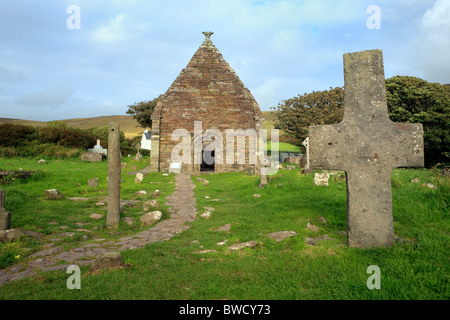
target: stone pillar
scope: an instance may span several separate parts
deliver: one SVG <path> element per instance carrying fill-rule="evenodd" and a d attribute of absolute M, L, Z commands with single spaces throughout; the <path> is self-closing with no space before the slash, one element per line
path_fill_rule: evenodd
<path fill-rule="evenodd" d="M 121 162 L 120 139 L 120 126 L 112 121 L 109 125 L 108 148 L 108 202 L 106 224 L 116 227 L 118 226 L 120 217 L 120 193 L 121 171 Z"/>
<path fill-rule="evenodd" d="M 259 188 L 261 188 L 268 184 L 267 181 L 267 175 L 263 173 L 263 170 L 260 170 L 260 181 Z"/>
<path fill-rule="evenodd" d="M 2 190 L 0 190 L 0 230 L 7 230 L 10 228 L 11 222 L 11 213 L 5 210 L 5 201 L 6 193 Z"/>
<path fill-rule="evenodd" d="M 159 172 L 160 170 L 160 118 L 157 118 L 153 119 L 152 117 L 152 132 L 151 143 L 150 164 L 150 172 Z"/>

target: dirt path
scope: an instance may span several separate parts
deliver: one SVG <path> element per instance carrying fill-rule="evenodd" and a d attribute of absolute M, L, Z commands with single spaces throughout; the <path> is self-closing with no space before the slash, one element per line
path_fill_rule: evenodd
<path fill-rule="evenodd" d="M 189 174 L 181 173 L 176 176 L 175 185 L 175 190 L 167 199 L 166 205 L 170 207 L 171 217 L 160 222 L 148 229 L 131 236 L 121 238 L 117 240 L 100 243 L 87 243 L 79 247 L 71 249 L 70 251 L 63 251 L 63 247 L 56 247 L 51 243 L 45 245 L 43 250 L 36 252 L 31 255 L 33 259 L 25 263 L 12 266 L 6 269 L 0 271 L 0 285 L 6 282 L 36 275 L 40 272 L 59 270 L 66 270 L 68 266 L 74 264 L 79 266 L 92 264 L 96 259 L 107 252 L 128 250 L 142 247 L 152 242 L 165 241 L 191 227 L 188 223 L 195 220 L 197 213 L 195 206 L 196 202 L 194 195 L 195 186 Z M 57 264 L 61 261 L 67 262 L 65 264 Z"/>

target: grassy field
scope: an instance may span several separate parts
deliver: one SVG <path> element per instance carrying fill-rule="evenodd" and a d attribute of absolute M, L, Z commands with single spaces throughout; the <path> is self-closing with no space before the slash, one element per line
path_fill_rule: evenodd
<path fill-rule="evenodd" d="M 89 274 L 89 267 L 81 267 L 81 290 L 68 290 L 65 284 L 69 275 L 62 271 L 44 273 L 33 278 L 14 281 L 0 286 L 0 299 L 180 299 L 301 300 L 305 299 L 320 300 L 449 299 L 449 263 L 448 258 L 449 236 L 449 181 L 437 175 L 437 171 L 421 169 L 396 169 L 392 175 L 395 233 L 402 240 L 390 248 L 366 250 L 347 248 L 346 240 L 346 190 L 345 180 L 333 175 L 329 187 L 313 186 L 313 175 L 301 175 L 298 170 L 281 170 L 269 179 L 269 185 L 259 190 L 259 178 L 241 173 L 206 174 L 201 176 L 211 182 L 205 187 L 193 177 L 199 215 L 205 206 L 212 206 L 216 209 L 210 219 L 197 218 L 190 228 L 166 242 L 154 243 L 143 248 L 121 252 L 128 268 Z M 104 208 L 99 208 L 94 204 L 106 196 L 107 163 L 87 163 L 73 160 L 37 165 L 37 159 L 0 159 L 0 168 L 7 169 L 41 170 L 27 181 L 19 180 L 0 187 L 7 192 L 6 209 L 12 212 L 12 227 L 38 231 L 50 238 L 63 231 L 57 226 L 69 226 L 64 232 L 77 228 L 75 222 L 88 222 L 90 212 L 105 213 Z M 143 184 L 137 186 L 125 168 L 123 175 L 122 199 L 136 199 L 134 192 L 141 189 L 153 192 L 155 186 L 162 191 L 161 202 L 173 191 L 174 174 L 163 178 L 162 173 L 152 173 L 145 178 Z M 24 263 L 29 254 L 44 245 L 43 240 L 0 245 L 0 260 L 5 265 Z M 92 230 L 88 239 L 75 238 L 64 243 L 66 247 L 76 246 L 79 241 L 93 241 L 95 237 L 113 239 L 138 232 L 141 228 L 121 225 L 119 230 L 113 231 L 103 227 L 104 221 L 100 220 L 85 227 Z M 46 201 L 43 190 L 56 187 L 67 197 L 81 196 L 93 198 L 88 202 Z M 381 289 L 368 290 L 366 283 L 368 278 L 367 267 L 377 265 L 381 272 Z M 267 237 L 268 233 L 284 230 L 295 231 L 297 235 L 279 242 Z M 256 248 L 230 252 L 228 245 L 251 240 L 259 242 Z M 315 246 L 305 244 L 306 237 L 319 237 L 325 234 L 334 239 L 320 242 Z M 89 189 L 86 180 L 98 176 L 101 182 L 98 188 Z M 214 229 L 225 224 L 231 224 L 230 232 L 219 232 Z M 136 218 L 136 207 L 125 211 L 122 215 Z M 212 249 L 219 252 L 196 255 L 194 251 Z M 129 165 L 144 166 L 148 161 L 137 163 L 127 158 Z M 318 232 L 306 228 L 308 222 L 318 227 Z M 420 187 L 422 183 L 433 183 L 437 188 Z M 211 202 L 205 196 L 225 200 L 221 202 Z M 227 245 L 220 247 L 217 243 L 225 240 Z M 410 183 L 416 176 L 420 183 Z M 162 183 L 152 185 L 149 181 L 157 181 Z M 257 193 L 261 198 L 252 197 Z"/>

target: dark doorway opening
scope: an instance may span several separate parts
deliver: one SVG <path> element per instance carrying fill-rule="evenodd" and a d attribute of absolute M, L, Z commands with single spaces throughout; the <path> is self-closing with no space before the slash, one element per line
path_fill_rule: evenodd
<path fill-rule="evenodd" d="M 201 172 L 209 172 L 207 171 L 214 172 L 215 170 L 215 151 L 213 150 L 204 150 L 202 154 L 202 163 L 200 169 Z M 209 163 L 208 163 L 204 160 L 208 160 Z M 211 164 L 211 160 L 212 158 L 212 162 Z"/>

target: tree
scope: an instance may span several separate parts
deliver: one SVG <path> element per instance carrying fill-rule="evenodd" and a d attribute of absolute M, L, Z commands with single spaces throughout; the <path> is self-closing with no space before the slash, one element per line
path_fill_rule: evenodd
<path fill-rule="evenodd" d="M 425 166 L 429 167 L 441 163 L 449 162 L 450 156 L 450 86 L 437 83 L 430 83 L 419 78 L 407 76 L 396 76 L 386 80 L 387 102 L 390 119 L 395 122 L 412 123 L 422 123 L 424 130 L 424 144 Z M 309 125 L 337 124 L 342 120 L 344 107 L 344 90 L 340 86 L 333 89 L 305 94 L 283 101 L 274 109 L 278 111 L 275 121 L 275 127 L 296 138 L 296 145 L 300 146 L 302 141 L 307 137 Z"/>
<path fill-rule="evenodd" d="M 316 125 L 333 124 L 338 123 L 343 119 L 343 104 L 344 92 L 342 87 L 336 87 L 328 90 L 320 91 L 314 91 L 311 93 L 306 93 L 290 99 L 282 101 L 276 108 L 271 108 L 277 111 L 277 117 L 274 121 L 275 128 L 283 131 L 289 135 L 295 137 L 295 143 L 298 147 L 308 135 L 308 127 L 311 125 Z"/>
<path fill-rule="evenodd" d="M 419 78 L 407 76 L 396 76 L 386 80 L 387 98 L 390 119 L 395 122 L 418 123 L 422 123 L 424 128 L 424 142 L 425 166 L 429 167 L 439 163 L 448 162 L 450 158 L 450 86 L 437 83 L 430 83 Z"/>
<path fill-rule="evenodd" d="M 145 128 L 151 128 L 152 124 L 151 116 L 155 107 L 161 96 L 161 95 L 156 98 L 150 101 L 144 101 L 137 103 L 128 106 L 127 114 L 133 115 L 133 118 L 136 119 L 140 127 Z"/>
<path fill-rule="evenodd" d="M 54 120 L 52 121 L 48 121 L 46 124 L 47 127 L 56 128 L 58 128 L 63 129 L 68 127 L 66 122 L 59 120 Z"/>

